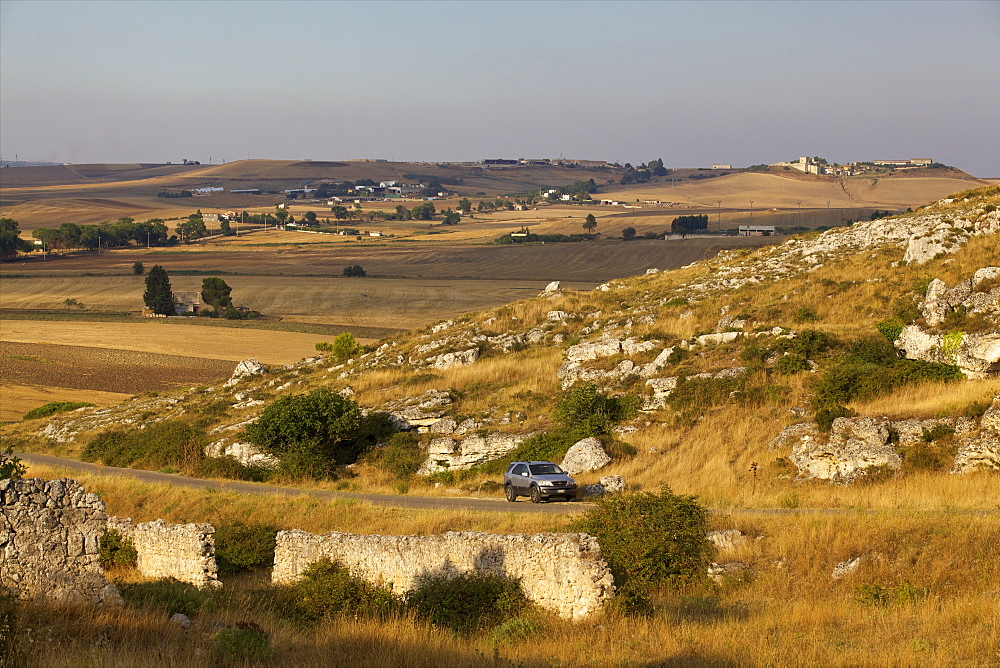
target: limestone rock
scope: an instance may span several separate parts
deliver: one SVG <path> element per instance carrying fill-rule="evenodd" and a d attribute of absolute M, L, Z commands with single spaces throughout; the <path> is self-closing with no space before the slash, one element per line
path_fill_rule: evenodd
<path fill-rule="evenodd" d="M 726 529 L 722 530 L 710 531 L 706 536 L 707 540 L 719 551 L 732 551 L 749 543 L 749 538 L 741 531 L 737 529 Z"/>
<path fill-rule="evenodd" d="M 560 281 L 552 281 L 545 287 L 540 296 L 554 296 L 560 292 Z"/>
<path fill-rule="evenodd" d="M 169 618 L 168 622 L 177 626 L 182 629 L 187 630 L 193 625 L 193 621 L 186 615 L 182 613 L 175 613 Z"/>
<path fill-rule="evenodd" d="M 437 369 L 443 370 L 451 368 L 455 366 L 465 366 L 470 365 L 479 359 L 481 352 L 478 346 L 461 351 L 445 353 L 434 358 L 431 367 Z"/>
<path fill-rule="evenodd" d="M 824 443 L 810 430 L 804 430 L 793 446 L 789 458 L 798 470 L 800 479 L 823 479 L 842 484 L 848 484 L 869 473 L 873 468 L 884 467 L 894 470 L 901 469 L 902 460 L 888 441 L 888 421 L 883 418 L 864 417 L 860 418 L 838 418 L 834 421 L 828 441 Z"/>
<path fill-rule="evenodd" d="M 527 436 L 523 434 L 509 434 L 494 432 L 484 436 L 477 434 L 469 434 L 460 439 L 455 438 L 456 434 L 431 440 L 427 447 L 428 453 L 427 458 L 418 471 L 417 475 L 429 475 L 436 472 L 454 470 L 464 470 L 476 465 L 500 458 L 515 450 Z"/>
<path fill-rule="evenodd" d="M 862 556 L 858 556 L 851 559 L 839 562 L 835 566 L 831 574 L 831 579 L 840 579 L 854 572 L 860 565 L 862 561 Z"/>
<path fill-rule="evenodd" d="M 728 576 L 735 576 L 748 570 L 748 566 L 742 562 L 735 561 L 723 564 L 711 563 L 708 569 L 708 577 L 716 583 L 720 583 Z"/>
<path fill-rule="evenodd" d="M 456 421 L 450 418 L 441 418 L 431 424 L 429 429 L 431 433 L 440 434 L 449 434 L 454 433 L 458 425 Z"/>
<path fill-rule="evenodd" d="M 276 468 L 280 462 L 276 457 L 258 447 L 248 443 L 239 442 L 229 443 L 224 439 L 205 446 L 205 456 L 210 457 L 220 457 L 227 456 L 232 457 L 245 466 L 257 466 L 270 469 Z"/>
<path fill-rule="evenodd" d="M 261 375 L 267 372 L 267 368 L 255 360 L 251 358 L 238 363 L 231 378 L 224 384 L 224 387 L 230 387 L 242 381 L 255 376 Z"/>
<path fill-rule="evenodd" d="M 610 475 L 600 477 L 600 483 L 608 493 L 618 493 L 626 491 L 626 485 L 623 477 L 619 475 Z"/>
<path fill-rule="evenodd" d="M 579 441 L 569 448 L 560 466 L 571 475 L 586 472 L 594 471 L 607 465 L 611 460 L 599 439 L 590 437 Z"/>
<path fill-rule="evenodd" d="M 160 519 L 150 522 L 134 524 L 131 519 L 110 517 L 107 528 L 117 530 L 121 535 L 132 541 L 137 553 L 137 572 L 152 579 L 168 577 L 203 588 L 217 588 L 223 586 L 219 580 L 215 557 L 214 526 L 205 523 L 169 524 Z"/>
<path fill-rule="evenodd" d="M 991 436 L 982 437 L 963 441 L 956 456 L 951 473 L 967 473 L 982 470 L 1000 472 L 1000 438 Z"/>

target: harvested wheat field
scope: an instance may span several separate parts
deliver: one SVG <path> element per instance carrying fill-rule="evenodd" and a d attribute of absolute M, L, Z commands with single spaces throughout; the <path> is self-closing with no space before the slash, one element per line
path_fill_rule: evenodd
<path fill-rule="evenodd" d="M 234 364 L 228 361 L 109 348 L 0 341 L 0 393 L 2 397 L 0 419 L 7 420 L 17 419 L 28 410 L 51 401 L 85 401 L 99 405 L 110 405 L 136 393 L 211 382 L 231 374 Z M 62 325 L 71 323 L 44 323 Z"/>
<path fill-rule="evenodd" d="M 292 332 L 188 326 L 169 324 L 160 319 L 138 319 L 133 323 L 61 321 L 35 321 L 3 320 L 0 337 L 4 342 L 97 348 L 175 356 L 181 359 L 226 360 L 225 368 L 231 371 L 233 362 L 252 357 L 265 364 L 287 364 L 315 354 L 315 343 L 324 340 L 323 336 Z"/>

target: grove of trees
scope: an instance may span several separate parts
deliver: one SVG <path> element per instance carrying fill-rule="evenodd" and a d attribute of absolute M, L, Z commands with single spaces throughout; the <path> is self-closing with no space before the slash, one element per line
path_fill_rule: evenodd
<path fill-rule="evenodd" d="M 5 261 L 15 258 L 21 252 L 30 252 L 33 248 L 31 243 L 20 238 L 19 233 L 19 223 L 15 219 L 9 218 L 0 218 L 0 260 Z"/>

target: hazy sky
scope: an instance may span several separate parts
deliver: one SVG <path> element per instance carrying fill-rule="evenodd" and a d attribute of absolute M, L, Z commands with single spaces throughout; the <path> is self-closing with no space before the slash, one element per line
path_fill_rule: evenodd
<path fill-rule="evenodd" d="M 4 0 L 0 2 L 0 154 L 5 158 L 77 162 L 153 162 L 255 158 L 339 159 L 365 157 L 420 161 L 473 160 L 489 157 L 570 157 L 639 163 L 660 156 L 668 166 L 701 166 L 716 162 L 745 166 L 815 154 L 836 161 L 929 157 L 981 176 L 1000 176 L 1000 2 L 298 2 L 58 2 Z"/>

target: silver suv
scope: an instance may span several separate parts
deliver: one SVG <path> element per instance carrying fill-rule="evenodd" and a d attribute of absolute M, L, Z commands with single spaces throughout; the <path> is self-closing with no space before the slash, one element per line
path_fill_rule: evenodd
<path fill-rule="evenodd" d="M 576 497 L 577 483 L 555 463 L 544 461 L 512 462 L 504 474 L 504 490 L 507 501 L 515 502 L 518 496 L 528 496 L 534 504 L 554 498 L 572 500 Z"/>

